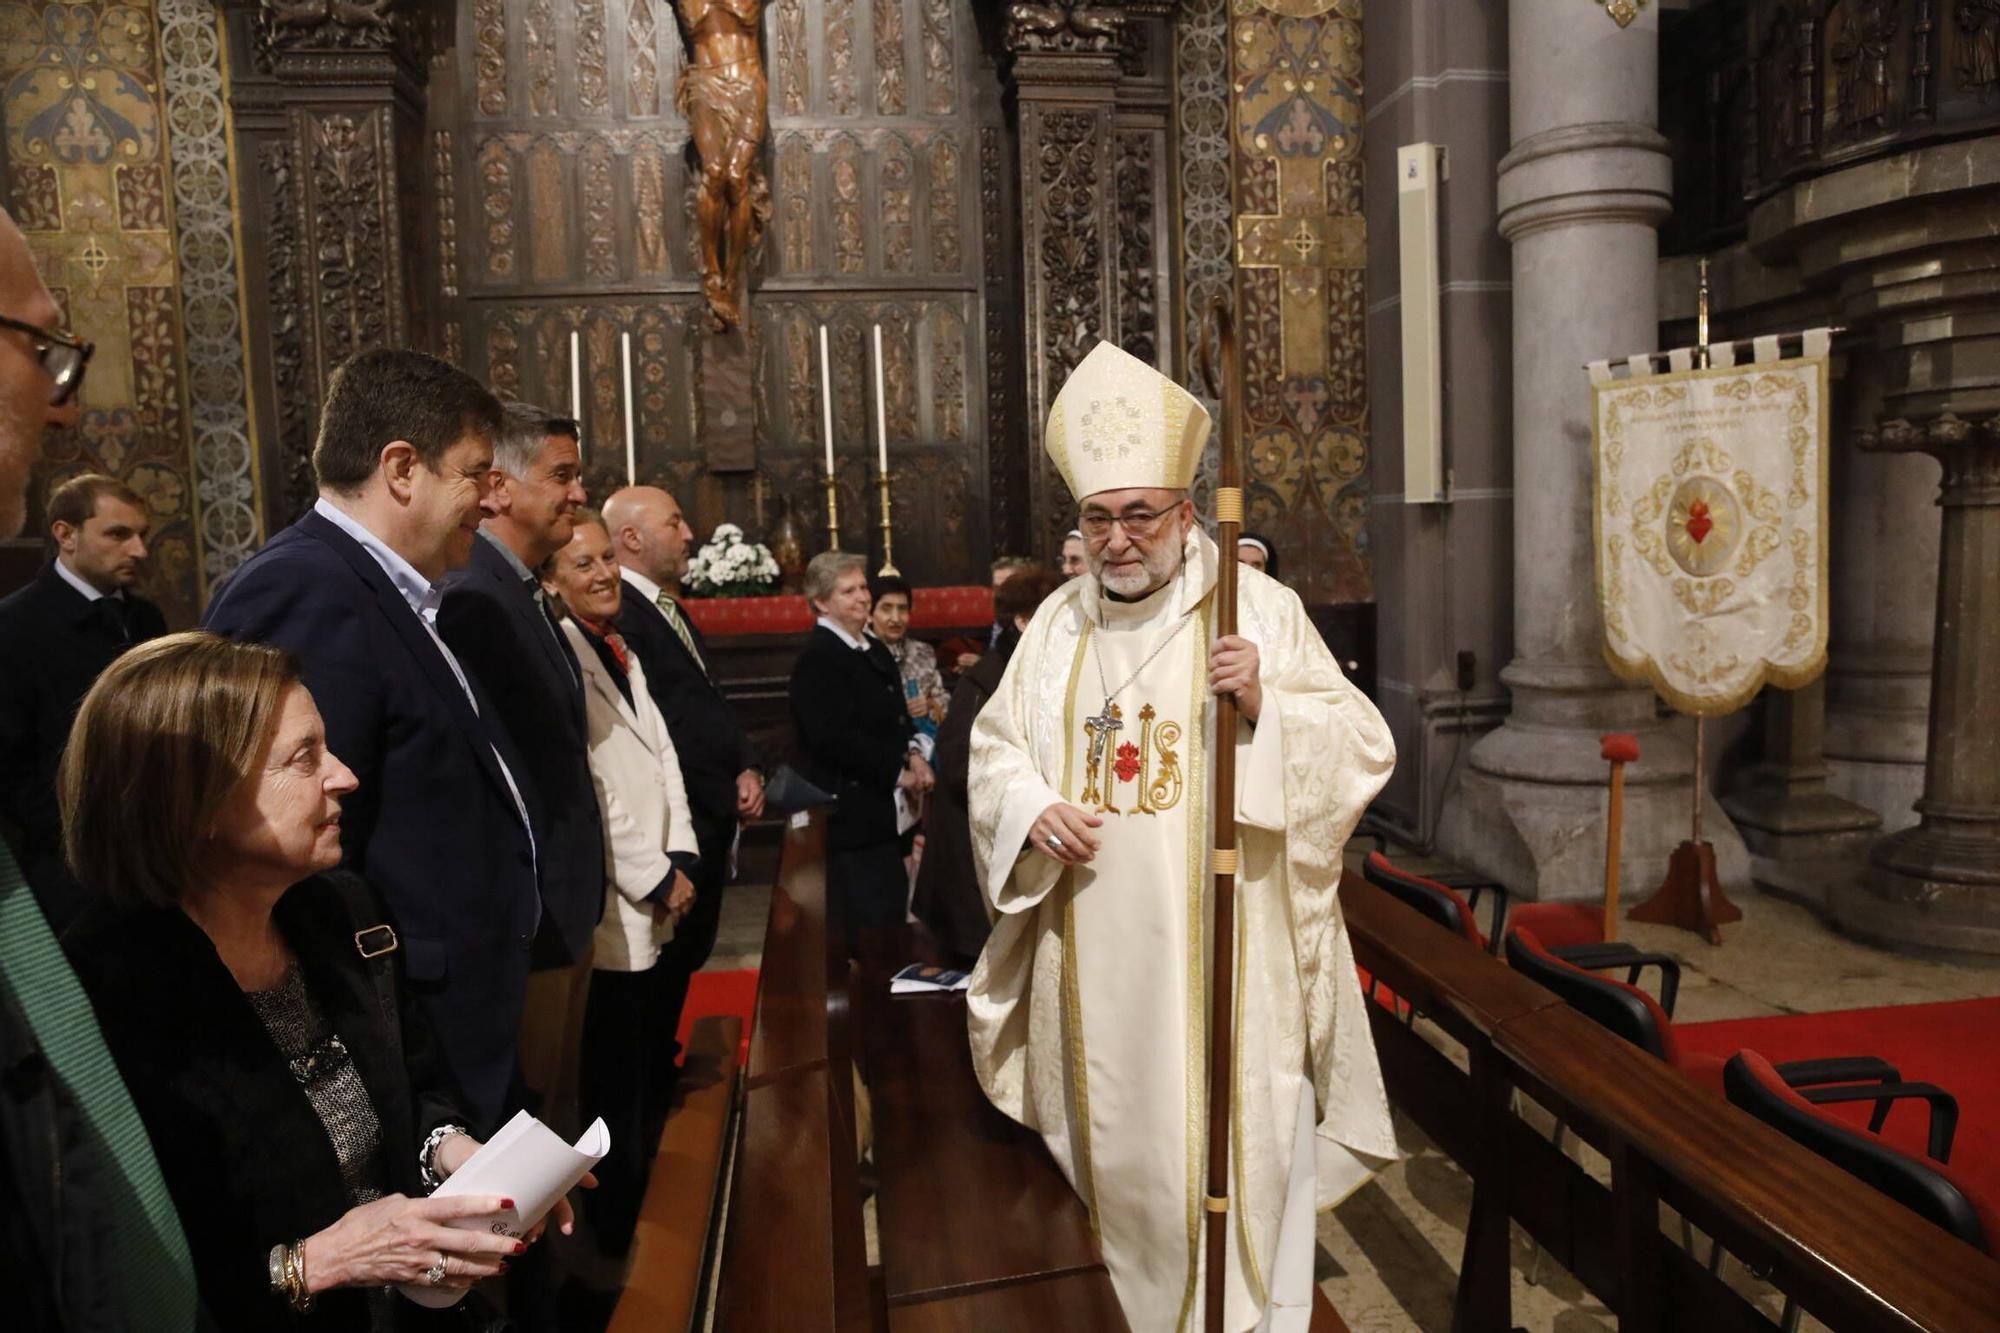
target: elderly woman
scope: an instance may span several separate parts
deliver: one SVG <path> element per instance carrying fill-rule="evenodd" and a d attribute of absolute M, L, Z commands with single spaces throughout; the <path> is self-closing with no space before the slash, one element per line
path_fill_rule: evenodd
<path fill-rule="evenodd" d="M 221 1328 L 395 1329 L 435 1319 L 384 1286 L 411 1282 L 463 1288 L 501 1272 L 526 1243 L 452 1221 L 504 1212 L 513 1201 L 487 1195 L 424 1197 L 477 1149 L 422 1021 L 402 992 L 396 936 L 360 879 L 339 872 L 341 803 L 356 778 L 327 747 L 321 718 L 288 653 L 187 632 L 135 647 L 105 672 L 83 702 L 59 776 L 68 860 L 97 897 L 64 940 L 148 1133 L 187 1234 L 202 1302 Z"/>
<path fill-rule="evenodd" d="M 588 1211 L 597 1245 L 606 1255 L 623 1256 L 634 1233 L 653 1151 L 646 1130 L 647 1109 L 663 1100 L 673 1081 L 674 1032 L 665 1029 L 680 1007 L 669 1002 L 674 979 L 659 963 L 662 949 L 696 896 L 689 875 L 698 861 L 698 847 L 676 749 L 650 689 L 643 664 L 616 627 L 624 589 L 611 539 L 599 514 L 579 509 L 570 541 L 544 564 L 543 587 L 567 609 L 562 627 L 583 673 L 590 771 L 604 828 L 608 880 L 602 917 L 596 929 L 581 1051 L 581 1096 L 586 1113 L 603 1117 L 612 1138 L 603 1185 L 591 1198 Z"/>
<path fill-rule="evenodd" d="M 790 712 L 807 779 L 839 798 L 826 828 L 828 896 L 844 923 L 850 954 L 855 950 L 860 932 L 871 928 L 900 926 L 905 920 L 908 891 L 896 797 L 899 789 L 913 796 L 929 790 L 933 779 L 914 730 L 895 661 L 883 645 L 865 637 L 872 601 L 861 556 L 829 551 L 815 557 L 806 570 L 805 593 L 819 617 L 794 668 L 789 687 Z"/>
<path fill-rule="evenodd" d="M 935 738 L 938 723 L 944 719 L 949 702 L 932 645 L 910 636 L 909 629 L 913 600 L 912 590 L 906 581 L 893 575 L 878 575 L 869 583 L 873 602 L 869 627 L 897 664 L 908 711 L 920 734 Z"/>

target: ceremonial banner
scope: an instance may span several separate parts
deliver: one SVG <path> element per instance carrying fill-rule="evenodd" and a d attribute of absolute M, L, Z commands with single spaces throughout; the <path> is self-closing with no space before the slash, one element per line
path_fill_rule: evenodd
<path fill-rule="evenodd" d="M 1826 329 L 1803 335 L 1803 355 L 1781 360 L 1778 337 L 1713 347 L 1710 369 L 1691 369 L 1688 349 L 1621 362 L 1622 378 L 1605 362 L 1592 363 L 1594 518 L 1597 581 L 1608 663 L 1621 677 L 1649 682 L 1675 709 L 1697 716 L 1717 716 L 1744 707 L 1766 681 L 1791 689 L 1810 683 L 1824 668 L 1827 636 L 1826 529 Z M 1750 365 L 1736 364 L 1739 347 L 1753 352 Z"/>

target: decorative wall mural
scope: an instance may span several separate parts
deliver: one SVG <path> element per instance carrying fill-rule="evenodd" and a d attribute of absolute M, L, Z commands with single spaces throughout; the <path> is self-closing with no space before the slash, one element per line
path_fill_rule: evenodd
<path fill-rule="evenodd" d="M 154 11 L 108 4 L 32 1 L 10 5 L 0 29 L 0 64 L 10 196 L 22 201 L 18 222 L 70 328 L 98 345 L 76 427 L 50 439 L 39 475 L 42 487 L 93 469 L 119 477 L 144 496 L 152 522 L 151 561 L 143 586 L 176 625 L 191 624 L 199 611 L 204 575 L 188 387 L 191 368 L 182 312 L 183 274 L 174 233 L 175 195 L 185 195 L 199 237 L 214 238 L 215 209 L 228 210 L 231 194 L 203 133 L 219 127 L 220 71 L 214 66 L 214 20 L 173 8 L 174 71 L 170 82 L 162 67 L 161 36 Z M 215 520 L 219 554 L 236 556 L 257 538 L 254 505 L 244 486 L 245 418 L 228 414 L 233 381 L 208 378 L 215 347 L 234 327 L 233 245 L 224 245 L 225 283 L 210 253 L 200 253 L 192 290 L 202 295 L 204 386 L 215 406 L 203 413 L 205 450 L 216 461 Z M 169 109 L 185 117 L 191 141 L 177 158 L 168 152 Z"/>
<path fill-rule="evenodd" d="M 1367 553 L 1365 357 L 1362 281 L 1366 242 L 1358 188 L 1362 130 L 1361 0 L 1242 0 L 1230 20 L 1235 255 L 1245 392 L 1246 524 L 1275 538 L 1292 579 L 1307 602 L 1365 602 L 1373 596 Z M 1182 55 L 1211 50 L 1183 32 Z M 1194 219 L 1184 221 L 1183 244 L 1191 241 Z M 1191 298 L 1189 319 L 1200 310 Z"/>

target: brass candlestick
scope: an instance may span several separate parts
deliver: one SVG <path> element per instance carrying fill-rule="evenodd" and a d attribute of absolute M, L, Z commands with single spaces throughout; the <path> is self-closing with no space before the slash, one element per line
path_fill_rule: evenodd
<path fill-rule="evenodd" d="M 827 524 L 829 536 L 829 550 L 838 552 L 840 548 L 837 512 L 837 479 L 830 474 L 822 481 L 827 495 Z"/>
<path fill-rule="evenodd" d="M 892 473 L 883 470 L 878 476 L 879 501 L 881 514 L 879 523 L 884 549 L 884 561 L 878 572 L 879 577 L 900 577 L 900 572 L 893 562 L 893 537 L 891 489 Z"/>

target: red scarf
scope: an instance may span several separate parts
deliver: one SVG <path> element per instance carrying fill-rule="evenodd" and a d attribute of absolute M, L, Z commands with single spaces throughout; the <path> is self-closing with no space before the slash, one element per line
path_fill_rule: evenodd
<path fill-rule="evenodd" d="M 622 672 L 629 677 L 631 669 L 628 649 L 624 638 L 615 628 L 594 622 L 577 613 L 572 608 L 571 615 L 582 628 L 608 645 Z"/>

